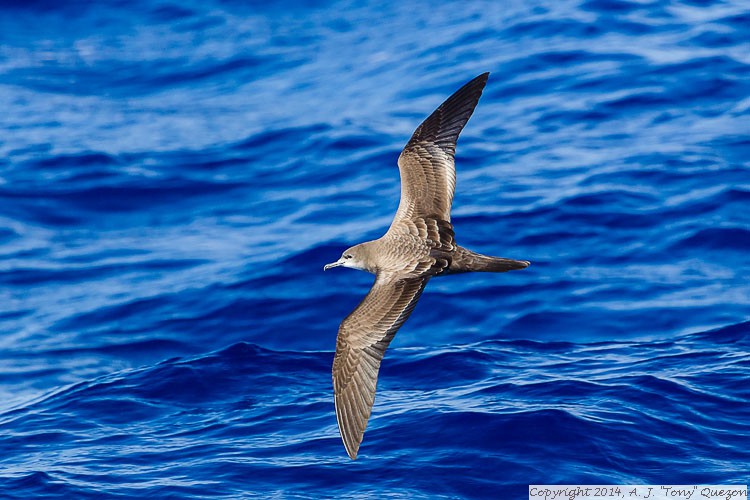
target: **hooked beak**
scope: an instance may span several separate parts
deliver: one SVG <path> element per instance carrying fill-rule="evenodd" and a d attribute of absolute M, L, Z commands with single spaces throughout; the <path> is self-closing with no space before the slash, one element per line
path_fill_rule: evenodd
<path fill-rule="evenodd" d="M 332 268 L 340 266 L 344 263 L 343 262 L 340 258 L 338 261 L 325 265 L 323 269 L 325 271 Z"/>

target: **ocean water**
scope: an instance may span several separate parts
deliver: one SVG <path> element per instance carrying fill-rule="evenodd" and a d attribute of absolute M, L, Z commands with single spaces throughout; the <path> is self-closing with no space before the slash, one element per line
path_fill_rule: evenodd
<path fill-rule="evenodd" d="M 528 484 L 749 484 L 750 470 L 750 14 L 746 1 L 561 0 L 423 3 L 168 1 L 30 2 L 0 2 L 0 498 L 526 498 Z M 330 374 L 338 323 L 354 308 L 373 281 L 367 274 L 345 269 L 321 271 L 348 246 L 384 233 L 399 201 L 397 156 L 417 124 L 460 85 L 483 71 L 492 72 L 485 92 L 457 147 L 458 184 L 453 219 L 459 243 L 477 251 L 532 261 L 530 268 L 516 273 L 454 276 L 432 280 L 409 321 L 401 329 L 384 359 L 372 418 L 357 461 L 347 458 L 336 429 Z"/>

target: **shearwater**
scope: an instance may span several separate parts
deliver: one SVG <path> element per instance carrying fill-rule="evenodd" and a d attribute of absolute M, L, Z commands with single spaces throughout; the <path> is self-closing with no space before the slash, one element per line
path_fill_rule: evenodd
<path fill-rule="evenodd" d="M 346 451 L 352 459 L 356 458 L 374 402 L 379 368 L 386 349 L 398 330 L 411 313 L 430 278 L 450 274 L 469 272 L 503 272 L 526 268 L 530 262 L 481 255 L 456 244 L 450 216 L 456 181 L 454 158 L 457 138 L 475 109 L 490 74 L 485 72 L 463 86 L 437 108 L 416 130 L 401 153 L 398 162 L 401 181 L 401 196 L 399 206 L 389 229 L 381 238 L 356 245 L 346 250 L 336 262 L 326 265 L 324 269 L 341 266 L 367 271 L 375 274 L 376 278 L 370 291 L 352 313 L 343 320 L 339 329 L 333 367 L 334 402 L 339 429 Z"/>

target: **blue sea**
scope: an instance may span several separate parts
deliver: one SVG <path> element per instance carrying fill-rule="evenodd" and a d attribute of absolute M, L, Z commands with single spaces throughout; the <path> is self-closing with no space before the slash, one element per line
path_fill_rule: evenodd
<path fill-rule="evenodd" d="M 0 2 L 0 498 L 194 498 L 475 498 L 526 499 L 529 484 L 748 484 L 750 480 L 750 7 L 745 0 L 530 0 L 446 2 L 246 2 L 226 0 L 60 2 L 30 0 Z M 457 145 L 458 185 L 452 217 L 459 243 L 475 251 L 532 261 L 530 268 L 505 274 L 470 274 L 434 279 L 385 356 L 372 417 L 356 462 L 347 457 L 336 428 L 330 371 L 338 325 L 370 288 L 372 275 L 347 269 L 321 270 L 348 246 L 383 235 L 396 209 L 400 190 L 396 158 L 416 126 L 461 84 L 486 71 L 492 72 L 484 94 Z"/>

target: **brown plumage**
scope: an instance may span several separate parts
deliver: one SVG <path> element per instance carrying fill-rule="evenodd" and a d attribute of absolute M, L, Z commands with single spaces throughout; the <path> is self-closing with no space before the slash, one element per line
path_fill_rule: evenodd
<path fill-rule="evenodd" d="M 357 245 L 345 251 L 340 259 L 324 268 L 343 266 L 367 271 L 377 275 L 372 288 L 359 305 L 340 325 L 333 365 L 334 402 L 341 436 L 348 455 L 355 460 L 373 406 L 379 368 L 386 349 L 400 327 L 412 312 L 430 277 L 467 272 L 502 272 L 526 268 L 530 262 L 482 255 L 456 245 L 450 215 L 456 182 L 454 159 L 457 138 L 470 117 L 481 95 L 489 74 L 485 72 L 466 84 L 445 101 L 418 127 L 400 155 L 398 162 L 401 179 L 401 199 L 392 224 L 383 237 Z"/>

